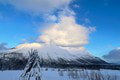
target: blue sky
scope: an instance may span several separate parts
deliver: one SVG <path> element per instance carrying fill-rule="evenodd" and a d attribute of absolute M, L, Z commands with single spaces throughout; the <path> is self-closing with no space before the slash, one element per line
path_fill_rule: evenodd
<path fill-rule="evenodd" d="M 95 26 L 97 30 L 90 34 L 89 39 L 89 43 L 84 47 L 93 54 L 97 56 L 101 56 L 108 53 L 111 50 L 120 46 L 120 36 L 119 38 L 120 32 L 120 4 L 119 6 L 120 1 L 118 0 L 74 0 L 69 6 L 76 14 L 76 21 L 79 25 L 80 24 L 87 26 Z M 40 29 L 42 29 L 44 28 L 44 24 L 42 24 L 47 22 L 44 19 L 42 14 L 41 14 L 38 16 L 34 16 L 29 13 L 17 9 L 12 6 L 10 5 L 12 4 L 3 4 L 1 0 L 0 2 L 0 43 L 4 43 L 2 42 L 8 43 L 8 47 L 14 47 L 25 41 L 23 40 L 27 40 L 30 42 L 35 42 L 38 36 L 41 35 Z M 57 10 L 53 12 L 56 15 Z"/>
<path fill-rule="evenodd" d="M 92 35 L 90 37 L 90 44 L 89 44 L 86 46 L 91 52 L 96 54 L 97 56 L 97 54 L 102 55 L 109 52 L 109 50 L 113 49 L 114 48 L 119 47 L 120 45 L 119 41 L 120 41 L 119 35 L 120 35 L 120 8 L 119 10 L 120 4 L 119 6 L 120 1 L 118 0 L 98 0 L 100 1 L 96 0 L 83 0 L 80 2 L 80 6 L 81 5 L 83 10 L 83 14 L 86 12 L 84 11 L 88 11 L 88 14 L 86 16 L 90 19 L 91 23 L 88 25 L 92 25 L 96 26 L 96 32 L 92 33 Z M 80 9 L 79 12 L 80 14 Z"/>

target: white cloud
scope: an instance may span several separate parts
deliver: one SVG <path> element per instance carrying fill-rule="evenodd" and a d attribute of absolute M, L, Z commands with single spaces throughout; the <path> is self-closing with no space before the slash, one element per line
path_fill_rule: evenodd
<path fill-rule="evenodd" d="M 73 11 L 73 10 L 68 7 L 64 8 L 63 10 L 59 12 L 59 17 L 64 16 L 72 16 L 77 14 Z"/>
<path fill-rule="evenodd" d="M 3 51 L 9 49 L 6 47 L 7 43 L 0 43 L 0 51 Z"/>
<path fill-rule="evenodd" d="M 18 10 L 29 13 L 30 14 L 34 16 L 38 16 L 43 17 L 41 14 L 45 16 L 45 20 L 50 21 L 51 21 L 55 22 L 42 32 L 42 36 L 41 34 L 38 39 L 40 42 L 42 41 L 49 44 L 52 41 L 56 44 L 65 48 L 71 52 L 76 53 L 88 53 L 86 49 L 84 47 L 89 41 L 88 42 L 89 35 L 91 32 L 95 30 L 95 29 L 93 26 L 92 28 L 90 27 L 88 28 L 85 26 L 78 24 L 77 23 L 75 19 L 75 14 L 76 14 L 69 6 L 69 4 L 74 0 L 0 0 L 0 4 L 2 1 L 2 3 L 11 5 Z M 41 47 L 41 44 L 37 43 L 25 43 L 26 44 L 22 44 L 16 47 L 19 49 L 25 47 L 32 48 L 37 47 Z M 76 8 L 80 6 L 77 5 L 74 5 Z M 87 23 L 88 22 L 90 21 L 86 19 Z M 24 41 L 26 42 L 26 40 L 22 40 Z M 53 13 L 55 12 L 56 14 Z M 56 15 L 57 13 L 57 17 Z M 46 23 L 45 25 L 47 25 Z"/>
<path fill-rule="evenodd" d="M 49 22 L 53 22 L 57 21 L 57 16 L 53 15 L 48 15 L 47 21 Z"/>
<path fill-rule="evenodd" d="M 41 34 L 39 38 L 40 42 L 41 40 L 46 43 L 50 43 L 52 41 L 56 44 L 60 46 L 67 46 L 71 47 L 69 46 L 74 47 L 72 46 L 76 47 L 83 46 L 87 44 L 88 43 L 88 39 L 89 33 L 91 33 L 92 28 L 88 28 L 82 25 L 77 24 L 75 20 L 75 17 L 73 16 L 62 16 L 59 21 L 59 22 L 52 25 L 47 28 L 49 29 L 45 29 L 42 34 L 42 36 Z"/>
<path fill-rule="evenodd" d="M 75 8 L 80 8 L 80 6 L 76 4 L 72 6 Z"/>
<path fill-rule="evenodd" d="M 103 56 L 103 58 L 110 62 L 116 63 L 120 63 L 120 48 L 115 48 L 117 49 L 114 49 L 108 53 L 108 54 Z"/>
<path fill-rule="evenodd" d="M 26 48 L 33 48 L 37 47 L 41 47 L 43 46 L 39 43 L 23 43 L 25 44 L 21 44 L 16 47 L 17 49 Z"/>
<path fill-rule="evenodd" d="M 33 15 L 37 15 L 49 13 L 53 13 L 54 11 L 58 9 L 62 9 L 68 6 L 72 0 L 0 0 L 0 4 L 1 2 L 5 4 L 9 4 L 13 6 L 17 9 L 19 10 L 28 12 L 32 14 Z"/>

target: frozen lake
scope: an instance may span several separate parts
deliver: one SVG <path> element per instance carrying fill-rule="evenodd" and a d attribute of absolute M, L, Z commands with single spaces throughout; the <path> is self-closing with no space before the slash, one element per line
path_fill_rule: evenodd
<path fill-rule="evenodd" d="M 92 76 L 97 76 L 98 74 L 98 77 L 102 75 L 102 77 L 107 78 L 104 80 L 120 80 L 120 71 L 118 70 L 90 70 L 74 69 L 53 69 L 49 68 L 51 69 L 46 70 L 48 69 L 41 69 L 41 79 L 44 80 L 90 80 L 90 78 L 94 77 Z M 23 71 L 17 70 L 13 71 L 15 70 L 9 71 L 9 70 L 7 71 L 0 71 L 0 80 L 19 80 L 20 75 L 24 72 Z M 35 79 L 30 79 L 33 80 Z M 92 80 L 94 80 L 93 78 Z"/>

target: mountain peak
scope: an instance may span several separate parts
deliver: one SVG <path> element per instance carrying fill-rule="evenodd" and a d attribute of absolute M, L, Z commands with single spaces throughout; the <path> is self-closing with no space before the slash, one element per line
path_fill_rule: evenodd
<path fill-rule="evenodd" d="M 76 53 L 76 51 L 71 51 L 62 47 L 59 46 L 52 42 L 52 43 L 47 44 L 33 43 L 32 44 L 28 43 L 22 44 L 18 46 L 14 49 L 9 50 L 9 53 L 15 53 L 13 52 L 17 53 L 21 54 L 20 53 L 27 58 L 29 57 L 29 51 L 31 51 L 31 49 L 39 51 L 38 52 L 38 54 L 42 60 L 46 62 L 46 60 L 49 61 L 58 61 L 59 63 L 59 60 L 64 60 L 66 63 L 66 61 L 71 62 L 72 60 L 72 62 L 76 61 L 75 62 L 84 64 L 85 63 L 92 63 L 101 61 L 101 60 L 95 57 L 90 54 L 89 53 L 89 52 L 84 53 L 84 50 L 83 53 L 81 51 L 80 53 L 78 49 Z"/>

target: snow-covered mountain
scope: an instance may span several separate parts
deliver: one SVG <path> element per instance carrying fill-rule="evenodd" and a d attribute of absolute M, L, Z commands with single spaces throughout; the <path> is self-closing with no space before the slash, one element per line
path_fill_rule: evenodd
<path fill-rule="evenodd" d="M 71 65 L 76 64 L 74 65 L 78 64 L 76 65 L 87 64 L 105 64 L 107 63 L 99 58 L 95 57 L 88 53 L 82 53 L 78 54 L 80 53 L 75 54 L 66 49 L 60 47 L 54 44 L 44 44 L 42 45 L 38 43 L 33 43 L 31 44 L 27 43 L 16 47 L 16 48 L 8 50 L 7 53 L 6 53 L 2 55 L 0 55 L 1 56 L 0 58 L 1 60 L 5 60 L 8 61 L 9 64 L 9 61 L 14 61 L 13 64 L 15 61 L 16 65 L 18 65 L 16 64 L 21 65 L 19 64 L 23 62 L 25 63 L 28 61 L 24 61 L 22 60 L 27 60 L 29 56 L 29 51 L 31 51 L 31 49 L 39 51 L 38 52 L 38 54 L 40 58 L 43 65 L 47 65 L 47 66 L 65 64 L 65 65 L 68 64 L 73 64 Z"/>
<path fill-rule="evenodd" d="M 75 54 L 71 52 L 66 49 L 62 48 L 58 46 L 53 43 L 49 44 L 44 44 L 42 45 L 38 43 L 31 43 L 33 44 L 25 43 L 27 44 L 23 44 L 21 45 L 16 47 L 15 49 L 9 50 L 10 54 L 12 52 L 18 53 L 22 53 L 23 55 L 23 56 L 27 57 L 29 56 L 28 52 L 32 50 L 31 49 L 37 50 L 39 55 L 42 60 L 43 58 L 43 62 L 45 60 L 51 61 L 49 60 L 58 61 L 60 59 L 62 59 L 66 61 L 75 61 L 80 63 L 84 63 L 82 64 L 87 63 L 92 64 L 92 61 L 100 61 L 98 62 L 102 61 L 103 62 L 101 59 L 97 58 L 92 55 L 88 53 L 79 53 Z M 81 62 L 79 61 L 77 60 L 81 60 Z"/>
<path fill-rule="evenodd" d="M 56 60 L 59 58 L 62 58 L 68 60 L 75 59 L 75 56 L 71 54 L 66 50 L 59 47 L 54 44 L 46 44 L 42 45 L 35 43 L 34 43 L 30 45 L 28 44 L 29 45 L 25 44 L 21 46 L 16 47 L 16 49 L 9 50 L 10 54 L 12 52 L 21 53 L 26 57 L 30 56 L 29 55 L 28 52 L 32 50 L 30 49 L 37 50 L 40 57 L 41 58 L 46 59 L 50 58 Z"/>

